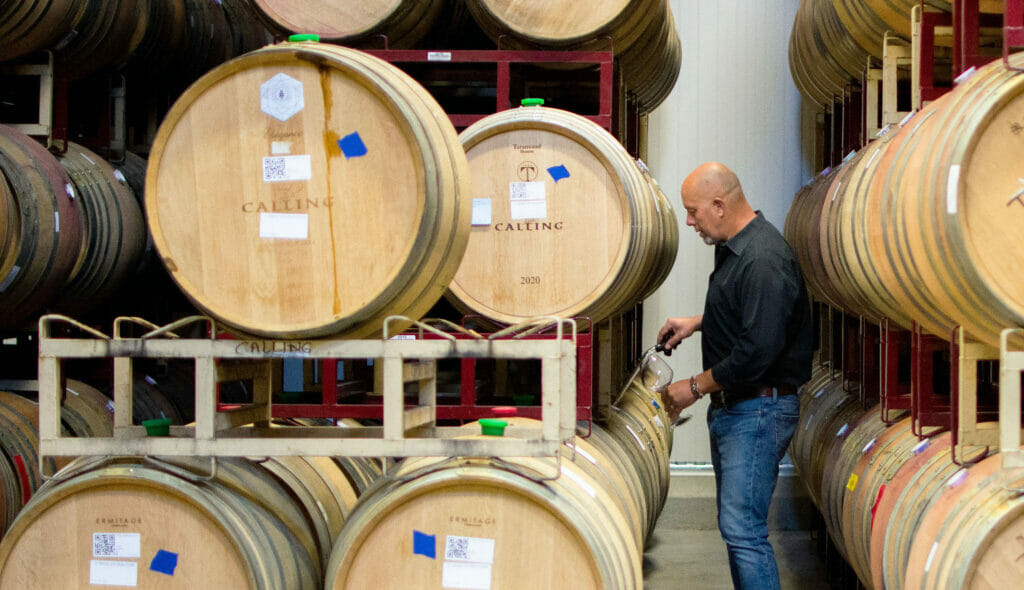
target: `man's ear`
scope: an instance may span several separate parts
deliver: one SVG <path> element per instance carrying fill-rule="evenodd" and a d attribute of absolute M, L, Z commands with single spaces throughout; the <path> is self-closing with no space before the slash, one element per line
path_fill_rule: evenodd
<path fill-rule="evenodd" d="M 713 199 L 712 204 L 716 214 L 720 217 L 724 215 L 725 209 L 725 204 L 723 199 L 717 197 Z"/>

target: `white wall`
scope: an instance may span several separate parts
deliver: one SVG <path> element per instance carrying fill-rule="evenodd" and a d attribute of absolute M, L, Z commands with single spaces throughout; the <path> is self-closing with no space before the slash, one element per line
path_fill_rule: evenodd
<path fill-rule="evenodd" d="M 702 313 L 707 280 L 713 266 L 713 252 L 686 225 L 678 190 L 684 177 L 700 163 L 716 159 L 736 171 L 750 203 L 781 229 L 793 195 L 811 175 L 801 151 L 801 101 L 788 68 L 788 39 L 799 0 L 770 0 L 762 3 L 745 0 L 671 0 L 683 51 L 681 75 L 670 97 L 649 117 L 649 167 L 674 202 L 681 229 L 680 247 L 674 269 L 663 286 L 644 303 L 644 341 L 652 345 L 666 317 Z M 685 411 L 694 418 L 676 430 L 672 461 L 688 463 L 710 463 L 705 418 L 707 399 Z M 668 359 L 677 378 L 687 378 L 701 369 L 699 337 L 686 342 Z"/>

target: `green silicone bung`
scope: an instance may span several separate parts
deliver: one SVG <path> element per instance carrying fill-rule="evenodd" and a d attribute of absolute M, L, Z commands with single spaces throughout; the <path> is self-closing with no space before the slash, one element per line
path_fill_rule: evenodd
<path fill-rule="evenodd" d="M 545 103 L 543 98 L 525 98 L 521 100 L 521 106 L 541 106 Z"/>
<path fill-rule="evenodd" d="M 169 436 L 169 427 L 172 422 L 170 418 L 161 418 L 141 421 L 145 429 L 148 436 Z"/>
<path fill-rule="evenodd" d="M 304 33 L 299 34 L 293 34 L 288 37 L 289 42 L 305 42 L 309 41 L 314 42 L 319 42 L 320 39 L 318 34 Z"/>
<path fill-rule="evenodd" d="M 483 418 L 479 420 L 481 426 L 482 434 L 486 436 L 503 436 L 504 430 L 508 424 L 507 420 Z"/>

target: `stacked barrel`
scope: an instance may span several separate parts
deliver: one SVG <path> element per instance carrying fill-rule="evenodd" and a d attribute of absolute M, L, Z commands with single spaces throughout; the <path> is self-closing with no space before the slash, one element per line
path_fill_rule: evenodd
<path fill-rule="evenodd" d="M 1024 325 L 1024 294 L 1019 286 L 1019 270 L 1024 263 L 1019 221 L 1024 215 L 1024 203 L 1020 202 L 1022 163 L 1016 156 L 1024 145 L 1018 124 L 1024 103 L 1024 78 L 998 61 L 987 66 L 899 126 L 857 152 L 843 164 L 820 175 L 796 195 L 787 222 L 787 237 L 798 252 L 812 294 L 820 300 L 878 322 L 882 317 L 909 330 L 912 321 L 939 338 L 949 339 L 955 326 L 961 326 L 972 339 L 997 347 L 1001 329 Z M 1009 62 L 1017 68 L 1024 63 L 1024 54 L 1015 54 Z"/>
<path fill-rule="evenodd" d="M 632 307 L 660 285 L 675 262 L 678 239 L 678 221 L 667 198 L 641 162 L 635 161 L 612 135 L 588 119 L 566 111 L 538 106 L 525 106 L 486 117 L 463 131 L 460 137 L 469 161 L 475 206 L 480 213 L 472 222 L 466 254 L 448 290 L 449 299 L 461 310 L 512 325 L 536 316 L 587 317 L 597 321 Z"/>
<path fill-rule="evenodd" d="M 958 325 L 970 339 L 998 348 L 1001 329 L 1024 326 L 1024 300 L 1020 286 L 1022 239 L 1016 222 L 1024 217 L 1022 140 L 1018 122 L 1024 117 L 1024 78 L 999 61 L 983 67 L 948 93 L 805 186 L 795 197 L 784 231 L 798 253 L 811 293 L 818 301 L 876 324 L 888 320 L 895 327 L 918 328 L 948 341 Z M 952 461 L 950 432 L 925 437 L 906 415 L 881 415 L 880 407 L 863 408 L 859 396 L 822 372 L 808 385 L 797 433 L 791 448 L 795 463 L 840 551 L 865 585 L 874 588 L 955 588 L 1003 586 L 1024 575 L 1013 531 L 1023 526 L 1019 474 L 1001 469 L 1001 457 L 976 449 L 963 466 Z M 1024 53 L 1010 56 L 1010 66 L 1024 66 Z"/>
<path fill-rule="evenodd" d="M 396 585 L 455 584 L 456 579 L 479 580 L 479 587 L 510 583 L 522 587 L 642 588 L 642 552 L 665 501 L 668 484 L 668 458 L 672 440 L 670 423 L 657 393 L 650 389 L 642 371 L 626 388 L 607 425 L 581 424 L 574 442 L 565 442 L 559 458 L 410 458 L 401 462 L 361 498 L 338 538 L 326 568 L 325 588 L 364 588 L 380 579 Z M 499 421 L 482 420 L 478 423 L 487 435 L 526 436 L 529 429 L 539 430 L 540 421 L 511 417 Z"/>
<path fill-rule="evenodd" d="M 916 6 L 924 4 L 950 13 L 953 3 L 944 1 L 921 3 L 914 0 L 801 0 L 790 38 L 789 57 L 791 74 L 798 89 L 810 103 L 823 107 L 844 96 L 847 86 L 861 82 L 870 57 L 882 59 L 884 37 L 888 34 L 907 40 L 911 38 L 911 10 Z M 976 4 L 981 12 L 992 14 L 1003 13 L 1002 1 L 982 0 Z"/>
<path fill-rule="evenodd" d="M 0 300 L 5 312 L 0 318 L 0 330 L 22 329 L 40 309 L 48 308 L 67 313 L 82 313 L 106 299 L 132 275 L 140 261 L 146 240 L 146 230 L 139 205 L 124 176 L 97 154 L 72 142 L 64 154 L 53 155 L 34 139 L 0 124 L 0 228 Z"/>
<path fill-rule="evenodd" d="M 630 309 L 659 286 L 675 263 L 678 219 L 650 171 L 602 127 L 568 111 L 530 105 L 488 117 L 459 136 L 442 108 L 419 84 L 394 66 L 353 48 L 309 41 L 268 45 L 272 32 L 320 33 L 325 40 L 367 44 L 384 35 L 398 47 L 415 46 L 436 23 L 442 2 L 300 3 L 269 0 L 67 2 L 13 2 L 0 9 L 1 61 L 48 49 L 74 77 L 115 70 L 149 80 L 168 70 L 190 84 L 163 118 L 147 159 L 128 157 L 120 170 L 76 142 L 53 149 L 0 125 L 0 330 L 26 330 L 44 310 L 78 315 L 111 296 L 153 253 L 192 304 L 238 336 L 274 339 L 377 337 L 387 316 L 423 317 L 446 292 L 458 309 L 507 324 L 539 316 L 586 316 L 595 322 Z M 174 576 L 175 583 L 218 588 L 363 588 L 382 579 L 417 587 L 426 576 L 480 576 L 464 566 L 483 554 L 489 577 L 542 587 L 639 588 L 642 584 L 642 552 L 667 497 L 671 427 L 652 376 L 639 370 L 603 423 L 581 424 L 558 458 L 417 458 L 404 460 L 384 477 L 387 462 L 337 457 L 285 457 L 259 460 L 169 457 L 38 458 L 38 411 L 26 396 L 0 396 L 0 533 L 0 587 L 34 587 L 44 574 L 53 585 L 153 585 Z M 467 10 L 500 48 L 613 50 L 629 94 L 642 113 L 663 102 L 679 75 L 680 46 L 667 0 L 625 0 L 581 10 L 579 3 L 467 2 Z M 75 435 L 110 437 L 112 402 L 96 389 L 71 379 L 61 402 L 65 427 Z M 136 377 L 132 396 L 135 422 L 158 417 L 183 424 L 189 416 L 148 377 Z M 508 417 L 506 436 L 532 436 L 539 422 Z M 425 538 L 456 538 L 440 549 Z"/>

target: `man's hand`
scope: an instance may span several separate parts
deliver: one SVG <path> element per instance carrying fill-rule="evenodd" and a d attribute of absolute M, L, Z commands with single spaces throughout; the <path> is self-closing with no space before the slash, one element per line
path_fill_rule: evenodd
<path fill-rule="evenodd" d="M 682 410 L 692 405 L 697 401 L 691 391 L 690 380 L 688 379 L 674 382 L 668 385 L 662 393 L 662 400 L 669 417 L 673 423 L 678 417 Z"/>
<path fill-rule="evenodd" d="M 702 322 L 702 316 L 693 316 L 691 317 L 681 317 L 669 318 L 659 332 L 657 339 L 658 342 L 663 344 L 666 351 L 671 351 L 684 339 L 690 337 L 695 332 L 700 329 Z"/>

